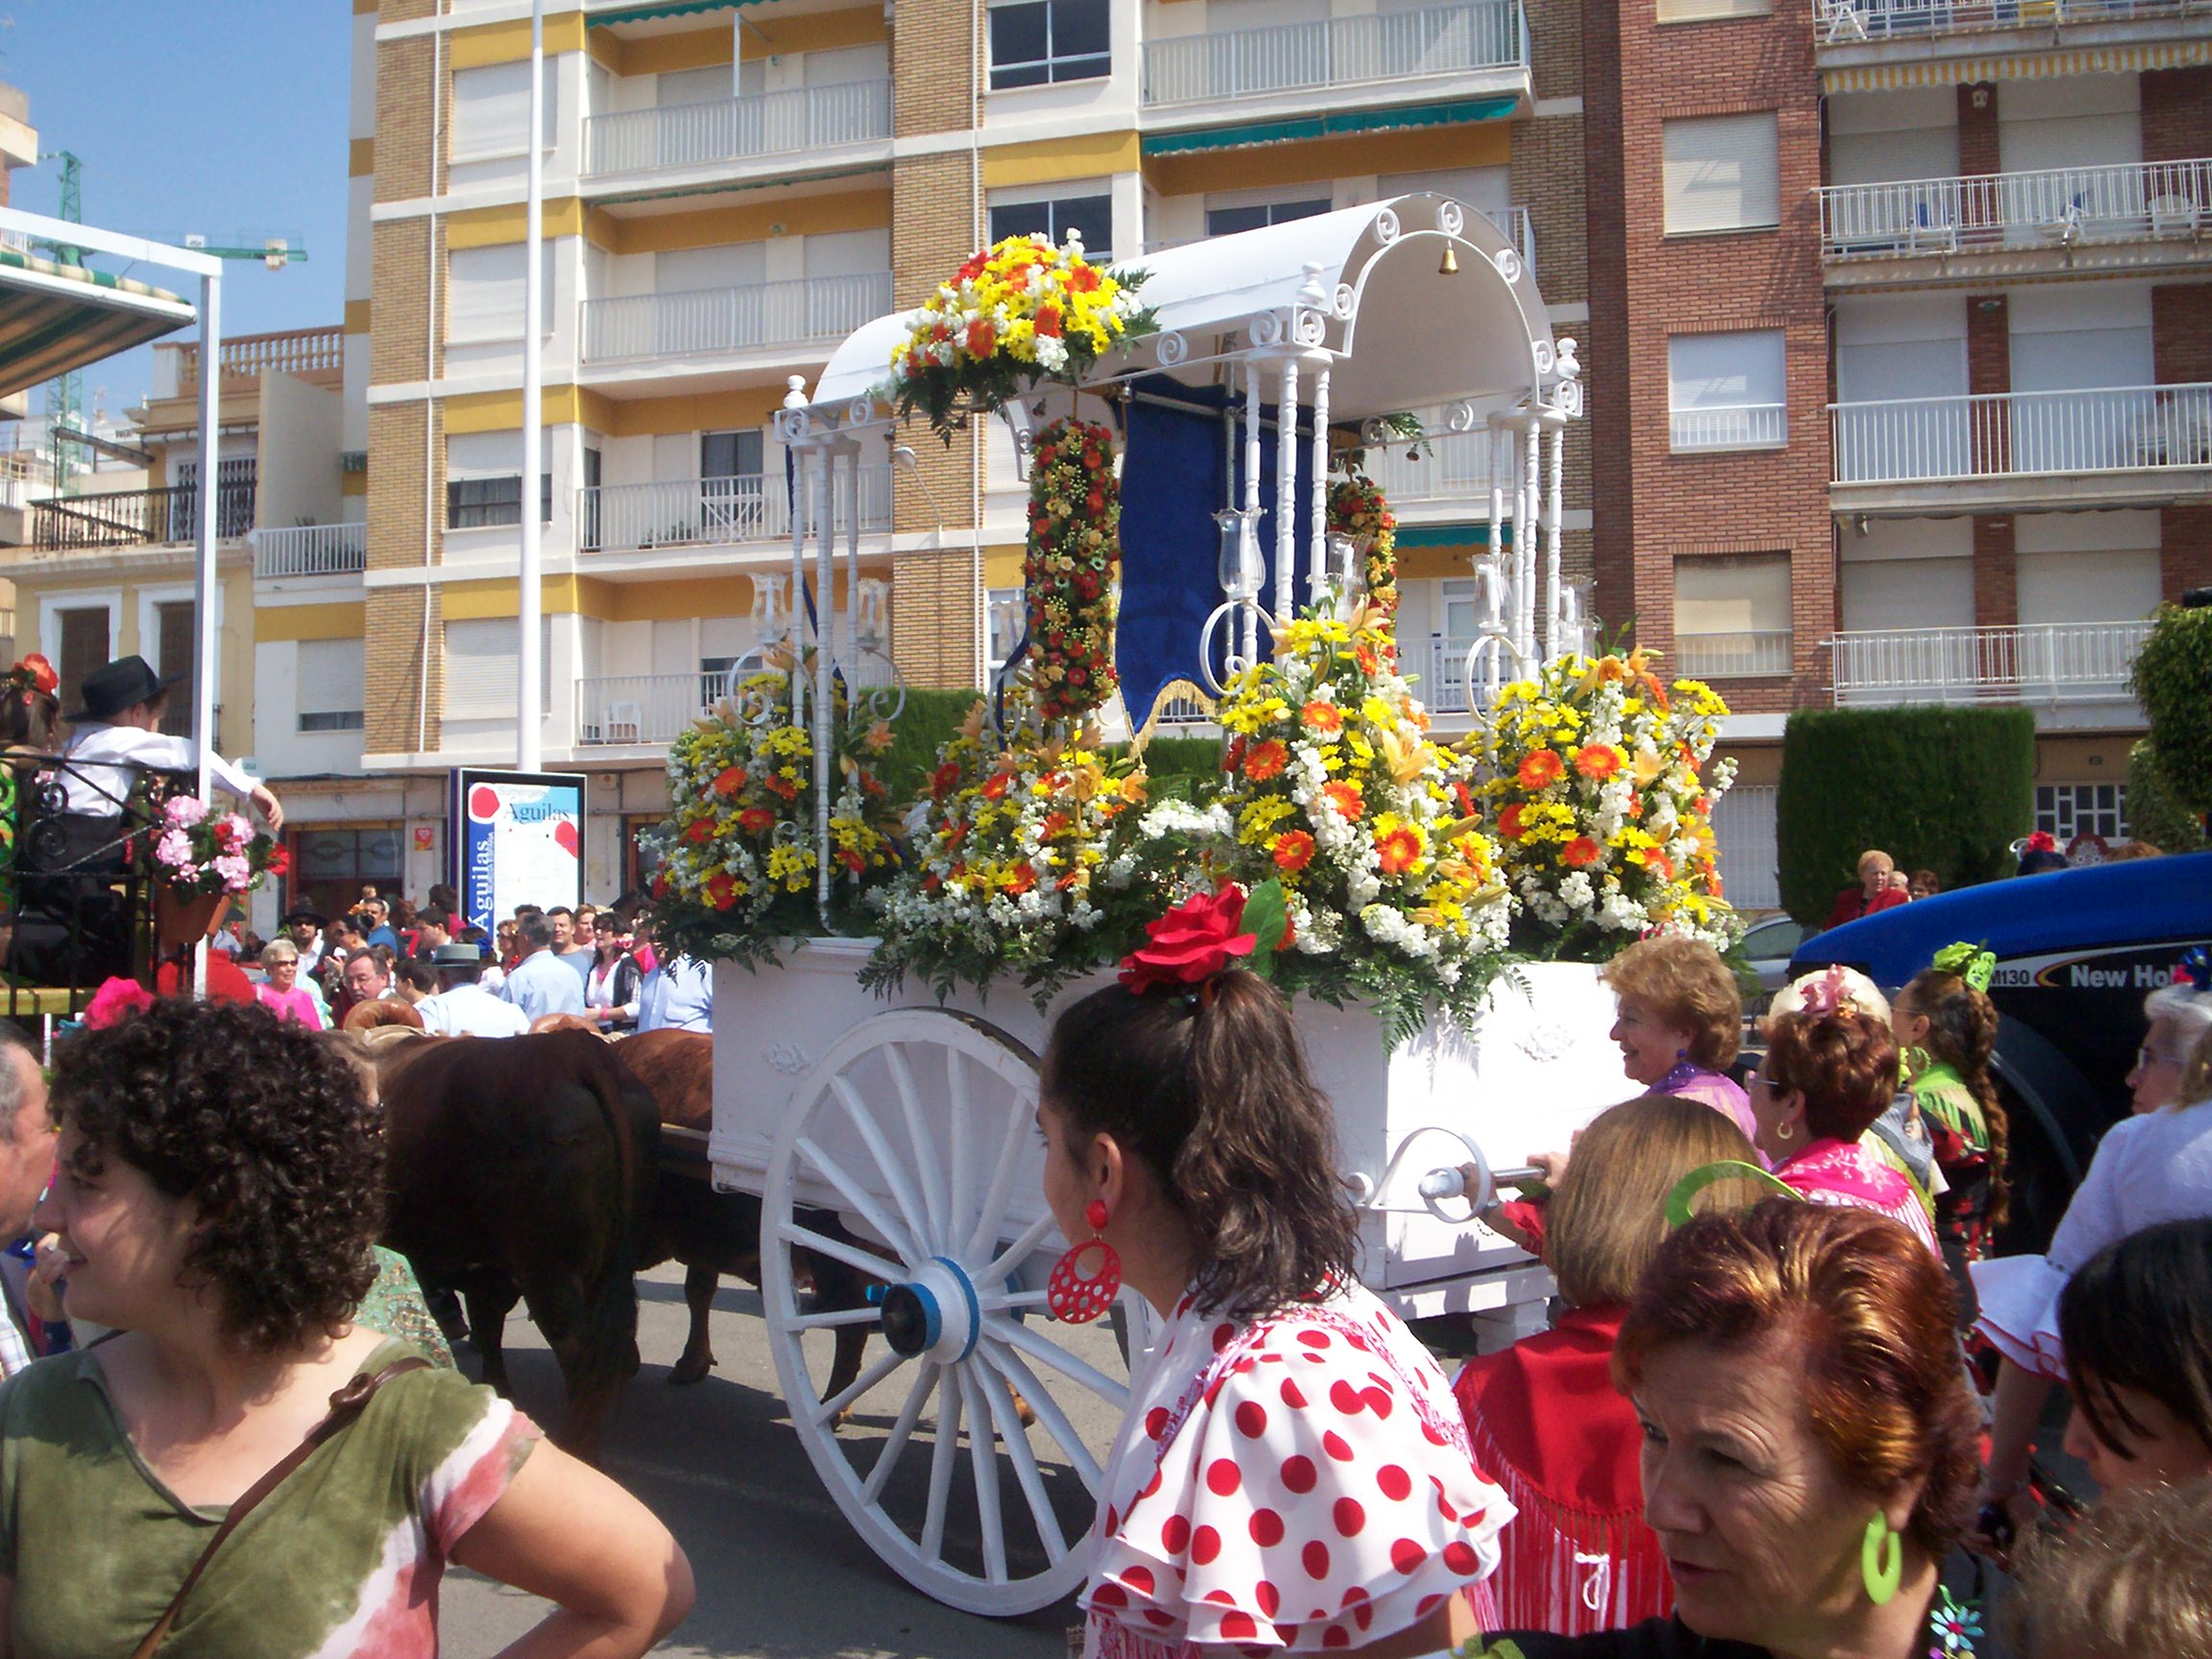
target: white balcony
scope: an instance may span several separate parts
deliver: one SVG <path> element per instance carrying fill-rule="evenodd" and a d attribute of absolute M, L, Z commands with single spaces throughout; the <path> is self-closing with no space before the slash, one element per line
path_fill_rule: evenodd
<path fill-rule="evenodd" d="M 713 166 L 770 156 L 816 156 L 863 144 L 887 143 L 891 133 L 892 83 L 883 79 L 774 92 L 749 97 L 594 115 L 586 120 L 586 178 L 590 179 Z"/>
<path fill-rule="evenodd" d="M 1425 439 L 1418 445 L 1368 451 L 1367 472 L 1381 487 L 1393 509 L 1443 503 L 1487 515 L 1490 484 L 1490 434 L 1485 429 L 1464 433 L 1440 433 Z"/>
<path fill-rule="evenodd" d="M 667 744 L 700 718 L 728 691 L 728 673 L 696 673 L 583 678 L 576 684 L 576 741 L 579 748 Z"/>
<path fill-rule="evenodd" d="M 1787 629 L 1690 634 L 1675 634 L 1673 666 L 1683 675 L 1703 680 L 1787 676 L 1792 671 L 1792 635 Z"/>
<path fill-rule="evenodd" d="M 2178 35 L 2212 13 L 2208 0 L 1813 0 L 1815 33 L 1823 68 L 1831 63 L 1831 51 L 1899 41 L 1932 42 L 1963 36 L 1967 49 L 2004 43 L 1984 38 L 2012 31 L 2039 35 L 2041 46 L 2114 44 L 2153 40 Z"/>
<path fill-rule="evenodd" d="M 1519 0 L 1468 0 L 1426 9 L 1147 40 L 1143 48 L 1142 103 L 1147 111 L 1268 100 L 1345 89 L 1388 86 L 1391 99 L 1431 95 L 1455 79 L 1492 77 L 1502 70 L 1525 83 L 1529 58 L 1526 23 Z"/>
<path fill-rule="evenodd" d="M 1466 667 L 1467 657 L 1475 641 L 1432 635 L 1425 638 L 1400 638 L 1399 672 L 1413 683 L 1413 693 L 1433 715 L 1468 714 L 1472 709 Z"/>
<path fill-rule="evenodd" d="M 254 551 L 254 573 L 257 578 L 292 578 L 356 574 L 366 569 L 366 523 L 332 524 L 262 529 L 249 533 Z"/>
<path fill-rule="evenodd" d="M 1787 444 L 1787 406 L 1778 403 L 1732 406 L 1709 406 L 1670 412 L 1671 449 L 1675 452 L 1717 451 L 1781 448 Z"/>
<path fill-rule="evenodd" d="M 2128 683 L 2133 661 L 2152 625 L 2148 620 L 1841 633 L 1832 637 L 1834 695 L 1838 705 L 2000 702 L 2050 705 L 2131 702 Z"/>
<path fill-rule="evenodd" d="M 581 545 L 586 552 L 641 552 L 670 548 L 787 543 L 792 530 L 785 474 L 781 471 L 705 479 L 588 488 L 580 492 Z M 886 464 L 859 468 L 860 530 L 880 533 L 891 528 L 892 469 Z M 833 521 L 842 534 L 846 511 L 841 488 Z"/>
<path fill-rule="evenodd" d="M 2212 263 L 2212 160 L 2199 158 L 1825 187 L 1819 192 L 1823 255 L 1830 284 L 1895 283 L 1902 275 L 1951 282 L 2044 272 L 2176 267 Z"/>
<path fill-rule="evenodd" d="M 2212 383 L 2182 384 L 1832 404 L 1832 505 L 1839 512 L 1948 508 L 1953 511 L 2166 504 L 2212 496 Z"/>
<path fill-rule="evenodd" d="M 717 289 L 588 300 L 582 304 L 584 361 L 594 364 L 661 358 L 696 358 L 836 341 L 892 308 L 892 274 L 880 272 Z"/>

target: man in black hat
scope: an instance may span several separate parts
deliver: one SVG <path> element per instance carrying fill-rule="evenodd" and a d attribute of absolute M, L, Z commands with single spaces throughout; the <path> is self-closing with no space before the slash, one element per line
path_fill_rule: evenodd
<path fill-rule="evenodd" d="M 159 732 L 171 685 L 183 676 L 159 677 L 141 656 L 132 655 L 108 663 L 86 677 L 81 689 L 82 707 L 67 717 L 76 731 L 63 754 L 72 765 L 62 778 L 66 813 L 86 818 L 117 818 L 141 768 L 181 772 L 197 771 L 201 753 L 194 740 Z M 208 757 L 211 781 L 230 793 L 260 807 L 273 831 L 282 829 L 283 809 L 273 792 L 210 749 Z"/>
<path fill-rule="evenodd" d="M 321 932 L 328 924 L 327 918 L 308 904 L 297 904 L 280 919 L 299 953 L 301 978 L 312 975 L 320 967 L 325 948 Z"/>

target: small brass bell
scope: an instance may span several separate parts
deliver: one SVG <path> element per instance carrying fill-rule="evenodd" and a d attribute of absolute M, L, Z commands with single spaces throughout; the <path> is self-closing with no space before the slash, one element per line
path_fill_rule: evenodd
<path fill-rule="evenodd" d="M 1456 275 L 1459 269 L 1455 246 L 1448 241 L 1437 272 L 1441 276 Z"/>

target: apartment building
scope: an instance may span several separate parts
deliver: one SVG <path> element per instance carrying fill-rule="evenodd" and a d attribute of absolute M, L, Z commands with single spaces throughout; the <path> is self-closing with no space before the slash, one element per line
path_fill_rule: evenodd
<path fill-rule="evenodd" d="M 1623 204 L 1591 220 L 1593 336 L 1622 347 L 1589 353 L 1599 463 L 1598 608 L 1725 689 L 1744 781 L 1719 826 L 1739 898 L 1763 902 L 1781 720 L 1795 706 L 1996 701 L 2031 704 L 2039 721 L 2037 823 L 2057 834 L 2123 832 L 2125 750 L 2142 727 L 2125 682 L 2152 607 L 2212 578 L 2212 12 L 2191 0 L 1659 0 L 1655 8 L 1592 0 L 1590 18 L 1591 199 Z"/>
<path fill-rule="evenodd" d="M 591 774 L 588 881 L 595 896 L 626 885 L 628 833 L 661 811 L 664 750 L 759 636 L 760 607 L 787 603 L 789 512 L 772 418 L 794 374 L 810 383 L 837 341 L 862 321 L 921 300 L 984 238 L 1079 230 L 1093 255 L 1133 264 L 1146 250 L 1426 188 L 1450 192 L 1505 227 L 1533 267 L 1564 332 L 1578 333 L 1584 306 L 1580 16 L 1572 9 L 1503 0 L 764 0 L 739 5 L 670 0 L 565 10 L 546 22 L 543 462 L 545 679 L 540 689 L 546 763 Z M 528 143 L 528 8 L 510 0 L 388 0 L 357 14 L 347 388 L 367 457 L 366 765 L 373 774 L 437 779 L 452 764 L 512 760 L 519 498 L 524 169 Z M 995 422 L 945 448 L 925 433 L 863 460 L 857 507 L 863 587 L 888 585 L 886 657 L 913 685 L 975 685 L 1003 649 L 1018 604 L 1024 497 L 1007 434 Z M 1372 455 L 1404 521 L 1405 633 L 1440 703 L 1466 707 L 1457 666 L 1475 606 L 1465 560 L 1487 534 L 1487 442 L 1442 435 L 1421 452 Z M 1588 572 L 1592 531 L 1585 431 L 1571 438 L 1565 541 L 1569 568 Z M 428 849 L 405 873 L 411 889 L 436 878 L 441 856 Z"/>

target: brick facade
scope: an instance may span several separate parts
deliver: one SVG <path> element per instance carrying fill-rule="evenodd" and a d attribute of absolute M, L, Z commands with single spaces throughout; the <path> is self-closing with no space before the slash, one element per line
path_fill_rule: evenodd
<path fill-rule="evenodd" d="M 974 31 L 980 10 L 970 0 L 900 0 L 892 39 L 895 133 L 902 138 L 926 133 L 967 131 L 980 118 L 975 95 L 979 56 Z"/>
<path fill-rule="evenodd" d="M 2152 289 L 2154 377 L 2161 384 L 2212 382 L 2212 283 L 2184 285 L 2161 285 Z M 2161 587 L 2163 599 L 2176 602 L 2187 590 L 2212 585 L 2212 505 L 2165 506 L 2161 513 Z M 2150 145 L 2152 76 L 2145 75 L 2146 153 Z M 2174 76 L 2205 75 L 2205 71 L 2176 71 Z M 2200 109 L 2199 118 L 2212 121 L 2212 114 Z M 2194 151 L 2196 155 L 2212 154 L 2210 147 Z M 2212 85 L 2203 94 L 2212 98 Z M 2212 147 L 2212 134 L 2203 141 Z"/>
<path fill-rule="evenodd" d="M 2212 156 L 2212 65 L 2143 72 L 2139 80 L 2143 129 L 2142 153 L 2145 161 L 2189 159 Z"/>
<path fill-rule="evenodd" d="M 381 404 L 371 409 L 367 565 L 372 571 L 420 568 L 443 561 L 443 516 L 426 513 L 425 488 L 432 503 L 444 498 L 444 436 L 436 403 Z M 439 665 L 444 639 L 433 614 L 426 668 L 423 659 L 423 605 L 437 606 L 437 588 L 427 585 L 421 588 L 371 588 L 366 595 L 365 629 L 366 676 L 365 746 L 370 753 L 411 752 L 417 748 L 419 696 L 427 671 L 430 684 L 426 729 L 427 748 L 437 749 L 440 739 Z"/>
<path fill-rule="evenodd" d="M 2017 571 L 2013 517 L 1984 515 L 1973 518 L 1972 546 L 1974 614 L 1976 626 L 1990 627 L 2011 626 L 2017 622 Z"/>

